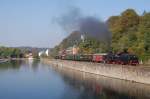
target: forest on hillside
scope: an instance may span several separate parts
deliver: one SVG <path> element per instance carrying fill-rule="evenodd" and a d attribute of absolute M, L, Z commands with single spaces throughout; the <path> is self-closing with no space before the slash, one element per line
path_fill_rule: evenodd
<path fill-rule="evenodd" d="M 99 53 L 111 51 L 115 53 L 123 50 L 126 49 L 131 53 L 135 54 L 140 57 L 139 58 L 143 60 L 147 60 L 150 59 L 150 12 L 146 12 L 144 11 L 142 15 L 137 14 L 135 10 L 131 9 L 127 9 L 119 15 L 113 16 L 112 16 L 104 23 L 107 24 L 108 28 L 111 33 L 111 42 L 106 42 L 92 38 L 89 37 L 85 38 L 84 42 L 82 42 L 81 37 L 81 35 L 79 31 L 74 31 L 67 37 L 58 45 L 54 47 L 51 51 L 51 54 L 52 56 L 57 55 L 59 50 L 65 49 L 71 46 L 75 45 L 79 46 L 80 51 L 78 52 L 83 53 Z"/>
<path fill-rule="evenodd" d="M 142 15 L 138 15 L 133 9 L 127 9 L 127 10 L 121 13 L 121 15 L 117 16 L 113 16 L 109 18 L 107 22 L 110 30 L 112 34 L 112 42 L 111 46 L 113 51 L 117 51 L 127 48 L 129 52 L 134 53 L 144 60 L 149 58 L 150 52 L 150 13 L 145 12 L 144 11 Z"/>

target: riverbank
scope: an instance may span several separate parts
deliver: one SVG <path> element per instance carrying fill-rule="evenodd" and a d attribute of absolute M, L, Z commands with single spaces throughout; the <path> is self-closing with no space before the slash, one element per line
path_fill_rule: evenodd
<path fill-rule="evenodd" d="M 8 59 L 0 59 L 0 63 L 8 62 L 10 60 Z"/>
<path fill-rule="evenodd" d="M 119 79 L 127 80 L 131 81 L 136 82 L 147 84 L 150 84 L 150 68 L 146 66 L 128 66 L 118 65 L 102 64 L 98 63 L 84 62 L 73 61 L 59 60 L 42 59 L 43 62 L 48 64 L 50 65 L 57 66 L 62 68 L 71 69 L 84 72 L 91 73 L 93 74 L 105 76 Z"/>
<path fill-rule="evenodd" d="M 70 83 L 68 84 L 72 84 L 75 85 L 76 83 L 76 88 L 80 88 L 84 86 L 82 85 L 88 85 L 88 90 L 91 86 L 93 91 L 94 90 L 96 93 L 98 90 L 98 93 L 102 93 L 106 90 L 108 89 L 116 93 L 120 93 L 125 95 L 129 95 L 130 96 L 135 98 L 133 99 L 137 99 L 138 96 L 139 98 L 138 99 L 149 99 L 150 97 L 150 86 L 146 84 L 136 83 L 128 81 L 121 80 L 119 79 L 115 79 L 107 77 L 96 75 L 88 73 L 77 71 L 70 69 L 60 68 L 57 66 L 51 66 L 50 69 L 52 69 L 57 72 L 57 73 L 61 75 L 66 79 L 70 79 Z M 131 97 L 130 99 L 132 99 Z"/>

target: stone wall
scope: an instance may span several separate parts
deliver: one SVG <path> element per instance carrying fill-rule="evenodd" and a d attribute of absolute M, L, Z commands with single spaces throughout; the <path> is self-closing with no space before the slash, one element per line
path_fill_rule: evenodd
<path fill-rule="evenodd" d="M 121 79 L 128 80 L 132 81 L 137 82 L 148 84 L 150 84 L 150 67 L 140 66 L 135 66 L 119 65 L 104 64 L 98 63 L 85 62 L 75 61 L 58 60 L 52 60 L 44 59 L 43 61 L 49 64 L 53 64 L 52 65 L 61 67 L 71 69 L 85 72 L 94 74 L 101 75 L 105 76 L 110 77 Z"/>
<path fill-rule="evenodd" d="M 79 89 L 80 88 L 79 86 L 88 85 L 87 87 L 92 87 L 92 90 L 96 90 L 97 86 L 99 86 L 102 90 L 100 91 L 102 91 L 106 89 L 108 89 L 118 93 L 124 94 L 124 95 L 126 94 L 130 96 L 141 97 L 137 99 L 150 99 L 150 86 L 148 84 L 144 84 L 128 81 L 121 80 L 119 79 L 115 79 L 108 77 L 106 77 L 98 75 L 82 72 L 70 69 L 62 68 L 55 66 L 51 66 L 52 68 L 50 69 L 52 69 L 58 73 L 66 79 L 71 79 L 67 81 L 74 82 L 75 88 L 77 85 Z"/>

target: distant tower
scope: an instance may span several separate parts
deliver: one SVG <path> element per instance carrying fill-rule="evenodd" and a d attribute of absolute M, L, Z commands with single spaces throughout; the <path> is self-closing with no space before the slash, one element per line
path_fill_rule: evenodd
<path fill-rule="evenodd" d="M 83 34 L 81 34 L 81 39 L 83 43 L 85 40 L 85 38 Z"/>

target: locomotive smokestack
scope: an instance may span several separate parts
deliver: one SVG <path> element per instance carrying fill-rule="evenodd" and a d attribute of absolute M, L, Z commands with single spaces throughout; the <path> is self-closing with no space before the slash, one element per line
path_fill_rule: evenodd
<path fill-rule="evenodd" d="M 85 38 L 83 34 L 81 34 L 81 39 L 83 43 L 85 40 Z"/>

